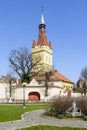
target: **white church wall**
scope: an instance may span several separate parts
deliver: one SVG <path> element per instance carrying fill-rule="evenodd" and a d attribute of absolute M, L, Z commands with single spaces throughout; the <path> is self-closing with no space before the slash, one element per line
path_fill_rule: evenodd
<path fill-rule="evenodd" d="M 30 88 L 25 88 L 25 99 L 28 100 L 28 96 L 30 92 L 38 92 L 40 95 L 40 100 L 44 100 L 44 97 L 45 93 L 44 88 L 39 87 L 35 88 L 37 87 L 34 87 Z M 17 88 L 15 91 L 15 100 L 23 100 L 23 88 Z"/>
<path fill-rule="evenodd" d="M 72 93 L 72 97 L 81 97 L 83 95 L 80 93 Z"/>
<path fill-rule="evenodd" d="M 62 92 L 62 89 L 60 88 L 52 88 L 48 89 L 48 95 L 49 96 L 45 97 L 45 88 L 44 87 L 42 88 L 36 88 L 32 87 L 34 88 L 26 88 L 25 91 L 25 99 L 28 100 L 28 96 L 30 92 L 38 92 L 40 95 L 40 100 L 42 101 L 46 101 L 53 97 L 58 96 L 62 96 L 67 97 L 67 91 L 66 93 Z M 23 100 L 23 88 L 17 88 L 15 91 L 15 100 Z M 82 96 L 81 93 L 73 93 L 72 91 L 71 96 L 72 97 L 81 97 Z"/>
<path fill-rule="evenodd" d="M 56 81 L 52 82 L 49 82 L 49 85 L 57 86 L 62 87 L 62 81 Z"/>
<path fill-rule="evenodd" d="M 57 88 L 52 88 L 48 89 L 48 95 L 45 99 L 45 101 L 47 101 L 56 96 L 60 96 L 61 88 L 59 88 L 55 87 Z"/>
<path fill-rule="evenodd" d="M 15 100 L 23 99 L 23 88 L 16 88 L 15 91 Z"/>
<path fill-rule="evenodd" d="M 33 87 L 31 88 L 27 88 L 26 91 L 26 97 L 27 95 L 26 99 L 27 98 L 29 93 L 32 92 L 38 92 L 40 95 L 40 100 L 43 100 L 44 98 L 44 94 L 45 96 L 44 92 L 45 94 L 44 89 L 43 87 L 39 87 L 35 88 L 37 87 Z"/>
<path fill-rule="evenodd" d="M 9 84 L 5 83 L 0 83 L 0 102 L 4 102 L 5 100 L 9 98 Z"/>
<path fill-rule="evenodd" d="M 50 97 L 54 96 L 55 95 L 59 95 L 59 94 L 61 90 L 62 89 L 56 88 L 50 88 L 48 93 Z"/>

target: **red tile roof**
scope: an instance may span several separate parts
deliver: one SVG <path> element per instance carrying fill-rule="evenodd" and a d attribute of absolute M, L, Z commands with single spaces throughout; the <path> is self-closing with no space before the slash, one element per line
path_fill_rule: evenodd
<path fill-rule="evenodd" d="M 34 48 L 36 45 L 37 44 L 35 40 L 33 40 L 32 48 Z"/>
<path fill-rule="evenodd" d="M 46 31 L 44 30 L 40 30 L 38 38 L 38 39 L 37 43 L 34 39 L 32 46 L 33 49 L 35 46 L 41 45 L 45 45 L 51 48 L 52 50 L 52 46 L 51 42 L 48 42 L 46 34 Z"/>
<path fill-rule="evenodd" d="M 3 76 L 1 77 L 0 78 L 0 83 L 9 83 L 7 77 Z"/>
<path fill-rule="evenodd" d="M 67 82 L 74 83 L 72 81 L 60 73 L 58 72 L 54 72 L 55 77 L 51 80 L 61 80 Z"/>
<path fill-rule="evenodd" d="M 37 45 L 44 45 L 49 46 L 49 45 L 46 35 L 45 30 L 40 30 L 40 32 L 38 38 Z"/>
<path fill-rule="evenodd" d="M 51 81 L 60 81 L 58 80 L 66 82 L 73 83 L 72 81 L 63 75 L 61 73 L 57 72 L 54 71 L 51 75 L 49 79 Z M 34 77 L 37 81 L 45 81 L 46 77 L 45 78 L 45 74 L 41 74 L 43 75 L 38 75 Z"/>

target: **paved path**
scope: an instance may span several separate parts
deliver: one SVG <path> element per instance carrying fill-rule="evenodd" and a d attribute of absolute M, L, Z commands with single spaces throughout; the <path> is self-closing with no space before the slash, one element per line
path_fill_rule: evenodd
<path fill-rule="evenodd" d="M 47 117 L 43 117 L 42 114 L 43 114 L 44 110 L 34 110 L 36 111 L 28 112 L 22 115 L 22 120 L 14 121 L 11 122 L 10 120 L 10 122 L 0 123 L 0 130 L 15 130 L 19 128 L 19 129 L 22 128 L 29 127 L 27 126 L 40 125 L 38 124 L 45 125 L 45 124 L 48 125 L 61 126 L 76 127 L 87 128 L 87 122 L 79 119 L 80 120 L 73 119 L 69 120 L 71 119 L 55 119 L 50 117 L 50 118 Z"/>

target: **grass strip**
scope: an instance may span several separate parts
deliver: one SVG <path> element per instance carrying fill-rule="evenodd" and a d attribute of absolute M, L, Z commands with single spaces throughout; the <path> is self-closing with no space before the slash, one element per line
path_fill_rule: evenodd
<path fill-rule="evenodd" d="M 36 126 L 29 127 L 20 129 L 17 130 L 87 130 L 87 128 L 77 128 L 63 127 L 52 126 L 44 125 L 38 125 Z"/>

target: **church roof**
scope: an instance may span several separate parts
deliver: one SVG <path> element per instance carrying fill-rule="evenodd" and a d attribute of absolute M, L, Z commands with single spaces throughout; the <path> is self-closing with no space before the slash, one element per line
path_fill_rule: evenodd
<path fill-rule="evenodd" d="M 1 77 L 0 78 L 0 83 L 8 83 L 8 81 L 7 77 L 3 76 Z"/>
<path fill-rule="evenodd" d="M 74 83 L 72 81 L 62 74 L 58 72 L 54 72 L 55 77 L 51 79 L 54 80 L 61 80 L 65 82 Z"/>
<path fill-rule="evenodd" d="M 50 74 L 49 81 L 53 81 L 51 82 L 56 81 L 62 81 L 70 83 L 74 83 L 72 81 L 62 74 L 58 72 L 55 72 L 55 70 L 52 74 L 51 76 Z M 34 78 L 39 81 L 45 81 L 46 77 L 45 78 L 45 74 L 41 74 L 34 77 Z"/>
<path fill-rule="evenodd" d="M 9 83 L 11 79 L 7 79 L 9 78 L 5 76 L 1 76 L 0 79 L 0 83 Z M 12 83 L 16 83 L 17 81 L 17 79 L 15 78 L 10 82 Z"/>
<path fill-rule="evenodd" d="M 47 39 L 46 33 L 45 30 L 41 30 L 39 35 L 38 38 L 37 45 L 45 45 L 50 47 L 50 45 Z"/>

